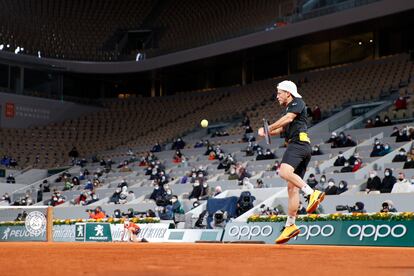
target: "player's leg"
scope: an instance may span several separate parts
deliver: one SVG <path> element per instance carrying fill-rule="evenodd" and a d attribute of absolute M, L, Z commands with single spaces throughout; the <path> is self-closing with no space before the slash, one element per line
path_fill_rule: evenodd
<path fill-rule="evenodd" d="M 295 224 L 295 222 L 297 211 L 299 207 L 299 188 L 297 187 L 292 183 L 288 182 L 288 217 L 284 228 L 283 228 L 281 233 L 279 237 L 277 238 L 275 242 L 279 244 L 284 243 L 288 241 L 292 238 L 296 236 L 301 232 Z"/>

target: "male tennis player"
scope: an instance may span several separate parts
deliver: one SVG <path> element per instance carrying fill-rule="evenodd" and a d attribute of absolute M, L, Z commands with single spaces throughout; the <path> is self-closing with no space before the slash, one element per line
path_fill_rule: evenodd
<path fill-rule="evenodd" d="M 299 205 L 299 190 L 300 188 L 308 199 L 307 213 L 312 213 L 316 210 L 319 204 L 324 199 L 325 193 L 313 189 L 303 181 L 307 166 L 311 158 L 311 147 L 307 132 L 307 117 L 306 106 L 301 96 L 297 91 L 296 85 L 291 81 L 281 81 L 277 87 L 277 99 L 280 105 L 286 108 L 285 114 L 278 120 L 269 126 L 269 131 L 272 136 L 277 135 L 284 131 L 287 148 L 283 156 L 279 172 L 279 176 L 288 182 L 288 218 L 280 236 L 276 239 L 275 243 L 285 243 L 300 233 L 299 229 L 295 224 L 296 215 Z M 265 136 L 264 128 L 258 129 L 258 136 Z"/>

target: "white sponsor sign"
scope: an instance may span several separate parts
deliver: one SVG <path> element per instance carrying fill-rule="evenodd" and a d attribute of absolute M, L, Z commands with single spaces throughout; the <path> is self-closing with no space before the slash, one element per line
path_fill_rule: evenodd
<path fill-rule="evenodd" d="M 141 230 L 137 237 L 139 239 L 145 238 L 148 242 L 164 242 L 167 238 L 167 231 L 169 227 L 169 224 L 161 223 L 151 223 L 149 224 L 138 224 Z M 124 241 L 128 241 L 128 235 L 124 235 L 124 237 L 122 235 L 124 231 L 124 224 L 110 224 L 111 232 L 113 241 L 122 241 L 122 237 Z"/>

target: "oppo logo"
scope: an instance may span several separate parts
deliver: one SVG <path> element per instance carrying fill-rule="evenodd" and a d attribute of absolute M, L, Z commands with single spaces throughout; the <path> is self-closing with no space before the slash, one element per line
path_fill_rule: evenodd
<path fill-rule="evenodd" d="M 373 237 L 374 241 L 376 241 L 380 238 L 384 238 L 390 236 L 390 235 L 395 238 L 399 238 L 404 236 L 407 232 L 407 228 L 404 225 L 400 224 L 393 226 L 388 225 L 384 224 L 375 226 L 373 225 L 359 225 L 355 224 L 348 227 L 347 233 L 349 237 L 358 237 L 361 242 L 365 238 Z"/>
<path fill-rule="evenodd" d="M 229 236 L 234 237 L 237 239 L 246 238 L 251 241 L 251 238 L 260 236 L 261 237 L 266 237 L 270 236 L 273 232 L 273 228 L 269 225 L 262 226 L 256 225 L 251 226 L 247 225 L 240 226 L 234 225 L 229 228 L 228 232 Z"/>
<path fill-rule="evenodd" d="M 294 239 L 297 239 L 297 237 L 303 237 L 307 240 L 308 240 L 313 237 L 316 237 L 320 235 L 323 237 L 330 237 L 335 231 L 335 229 L 332 225 L 328 224 L 323 226 L 317 225 L 301 225 L 297 227 L 301 230 L 300 234 Z"/>

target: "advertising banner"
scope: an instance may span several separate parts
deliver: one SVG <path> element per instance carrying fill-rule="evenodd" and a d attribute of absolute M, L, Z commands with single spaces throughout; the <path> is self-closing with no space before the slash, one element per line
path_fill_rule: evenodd
<path fill-rule="evenodd" d="M 207 241 L 221 241 L 222 235 L 223 233 L 223 229 L 169 229 L 167 232 L 167 237 L 166 242 L 186 242 Z"/>
<path fill-rule="evenodd" d="M 414 221 L 385 221 L 378 220 L 374 221 L 327 221 L 305 222 L 299 222 L 298 226 L 301 232 L 297 237 L 289 241 L 289 244 L 309 244 L 332 245 L 350 245 L 373 246 L 414 246 Z M 284 223 L 256 222 L 258 223 L 230 223 L 226 225 L 223 241 L 227 242 L 236 241 L 263 241 L 266 243 L 273 244 L 275 240 L 279 235 Z"/>
<path fill-rule="evenodd" d="M 41 231 L 33 232 L 35 231 L 30 231 L 23 225 L 14 225 L 12 226 L 0 226 L 0 241 L 2 242 L 17 241 L 46 241 L 46 231 L 47 230 L 43 229 Z"/>
<path fill-rule="evenodd" d="M 56 242 L 74 242 L 75 240 L 75 232 L 76 226 L 74 225 L 54 225 L 53 228 L 53 240 Z"/>

